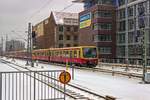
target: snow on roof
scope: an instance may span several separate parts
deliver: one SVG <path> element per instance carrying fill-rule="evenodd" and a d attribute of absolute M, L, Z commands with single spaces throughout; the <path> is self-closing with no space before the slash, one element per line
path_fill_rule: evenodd
<path fill-rule="evenodd" d="M 77 3 L 81 3 L 85 1 L 86 0 L 74 0 L 73 2 Z"/>
<path fill-rule="evenodd" d="M 78 19 L 78 13 L 74 13 L 62 12 L 51 12 L 53 13 L 56 24 L 64 24 L 64 19 L 68 18 L 69 19 Z"/>

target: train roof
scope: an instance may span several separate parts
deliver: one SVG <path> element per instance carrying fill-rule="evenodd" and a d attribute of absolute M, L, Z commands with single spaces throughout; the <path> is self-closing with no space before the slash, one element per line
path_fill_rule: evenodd
<path fill-rule="evenodd" d="M 34 52 L 38 51 L 42 51 L 53 50 L 61 50 L 74 49 L 84 48 L 88 47 L 93 48 L 97 46 L 79 46 L 77 47 L 71 47 L 59 48 L 54 48 L 42 49 L 34 50 Z"/>

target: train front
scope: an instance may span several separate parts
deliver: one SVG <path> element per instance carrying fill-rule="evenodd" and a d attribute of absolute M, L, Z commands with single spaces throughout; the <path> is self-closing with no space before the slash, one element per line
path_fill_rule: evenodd
<path fill-rule="evenodd" d="M 84 61 L 83 60 L 84 65 L 86 65 L 88 67 L 96 67 L 98 63 L 98 57 L 97 48 L 94 46 L 90 46 L 88 47 L 84 47 L 82 48 L 83 54 L 82 52 L 83 56 L 82 54 Z"/>

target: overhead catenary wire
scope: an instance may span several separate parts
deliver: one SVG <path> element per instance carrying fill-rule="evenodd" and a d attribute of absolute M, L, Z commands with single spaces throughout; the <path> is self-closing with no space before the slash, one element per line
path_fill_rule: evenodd
<path fill-rule="evenodd" d="M 27 18 L 24 19 L 30 20 L 39 13 L 40 13 L 42 9 L 46 8 L 48 4 L 49 6 L 50 2 L 51 4 L 53 0 L 49 0 L 43 4 L 40 8 L 41 9 L 39 9 L 35 12 L 32 14 L 30 14 L 32 15 Z M 64 7 L 64 8 L 59 11 L 60 12 L 62 12 L 66 10 L 74 5 L 74 3 L 72 3 L 68 5 Z M 23 38 L 19 33 L 17 34 Z M 15 31 L 15 33 L 16 33 L 16 32 Z"/>
<path fill-rule="evenodd" d="M 41 12 L 41 10 L 45 8 L 46 6 L 47 8 L 47 4 L 48 5 L 54 0 L 49 0 L 45 3 L 43 3 L 45 4 L 41 6 L 40 9 L 39 9 L 30 16 L 29 19 L 31 19 L 37 14 Z"/>
<path fill-rule="evenodd" d="M 61 10 L 59 11 L 62 12 L 67 9 L 74 5 L 74 3 L 73 3 L 69 5 L 68 5 Z"/>

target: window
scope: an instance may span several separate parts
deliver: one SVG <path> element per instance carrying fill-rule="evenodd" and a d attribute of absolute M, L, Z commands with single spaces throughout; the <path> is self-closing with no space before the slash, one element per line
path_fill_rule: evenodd
<path fill-rule="evenodd" d="M 125 46 L 118 46 L 117 49 L 117 55 L 120 56 L 125 56 Z"/>
<path fill-rule="evenodd" d="M 133 43 L 134 41 L 135 36 L 134 32 L 129 32 L 128 35 L 128 43 Z"/>
<path fill-rule="evenodd" d="M 96 48 L 83 48 L 83 57 L 86 58 L 96 58 L 97 57 L 97 53 Z"/>
<path fill-rule="evenodd" d="M 145 15 L 146 11 L 145 8 L 146 6 L 145 3 L 141 3 L 139 4 L 138 5 L 138 15 L 141 16 Z M 145 6 L 145 7 L 144 7 L 144 6 Z"/>
<path fill-rule="evenodd" d="M 124 19 L 125 17 L 125 9 L 121 9 L 120 11 L 119 9 L 119 19 Z"/>
<path fill-rule="evenodd" d="M 112 52 L 111 53 L 112 49 L 111 47 L 98 47 L 99 53 L 102 54 L 111 54 Z"/>
<path fill-rule="evenodd" d="M 119 4 L 119 6 L 121 6 L 125 4 L 125 0 L 118 0 Z"/>
<path fill-rule="evenodd" d="M 67 26 L 69 27 L 66 27 L 66 31 L 70 32 L 71 31 L 71 27 Z"/>
<path fill-rule="evenodd" d="M 63 48 L 63 44 L 59 44 L 59 48 Z"/>
<path fill-rule="evenodd" d="M 75 26 L 74 28 L 73 26 L 74 32 L 78 32 L 78 26 Z"/>
<path fill-rule="evenodd" d="M 126 24 L 125 21 L 121 21 L 120 23 L 119 21 L 119 31 L 125 31 L 126 27 L 125 29 Z"/>
<path fill-rule="evenodd" d="M 95 42 L 108 41 L 112 41 L 112 37 L 113 36 L 109 35 L 99 34 L 101 35 L 96 35 L 94 36 L 94 40 Z"/>
<path fill-rule="evenodd" d="M 113 4 L 113 0 L 96 0 L 96 2 L 94 3 L 99 4 L 103 4 L 112 5 Z"/>
<path fill-rule="evenodd" d="M 74 41 L 77 41 L 78 40 L 78 36 L 76 34 L 74 37 Z"/>
<path fill-rule="evenodd" d="M 66 40 L 70 40 L 70 35 L 67 35 L 66 38 Z"/>
<path fill-rule="evenodd" d="M 125 43 L 125 33 L 121 33 L 117 35 L 117 42 L 120 43 Z"/>
<path fill-rule="evenodd" d="M 107 17 L 112 17 L 112 12 L 110 11 L 98 11 L 94 13 L 94 18 Z"/>
<path fill-rule="evenodd" d="M 127 48 L 129 48 L 129 56 L 135 56 L 133 57 L 138 56 L 142 54 L 142 51 L 141 46 L 135 45 L 131 45 Z"/>
<path fill-rule="evenodd" d="M 63 32 L 63 26 L 59 26 L 59 31 L 62 32 Z"/>
<path fill-rule="evenodd" d="M 70 44 L 66 44 L 66 47 L 70 47 L 71 45 Z"/>
<path fill-rule="evenodd" d="M 111 30 L 112 28 L 112 24 L 108 23 L 97 23 L 99 24 L 94 24 L 94 30 Z"/>
<path fill-rule="evenodd" d="M 77 47 L 78 45 L 79 44 L 74 44 L 74 47 Z"/>
<path fill-rule="evenodd" d="M 130 30 L 134 29 L 134 24 L 135 26 L 134 21 L 135 23 L 134 19 L 130 19 L 129 21 L 128 19 L 128 29 Z"/>
<path fill-rule="evenodd" d="M 128 0 L 128 4 L 129 3 L 136 1 L 137 0 Z"/>
<path fill-rule="evenodd" d="M 59 35 L 59 40 L 63 40 L 63 35 L 61 35 L 63 34 Z"/>
<path fill-rule="evenodd" d="M 133 15 L 133 7 L 128 7 L 128 17 L 132 17 Z"/>
<path fill-rule="evenodd" d="M 138 20 L 138 24 L 139 28 L 145 28 L 146 26 L 146 21 L 147 23 L 146 18 L 147 17 L 139 17 Z"/>
<path fill-rule="evenodd" d="M 78 57 L 77 53 L 78 55 L 77 50 L 75 50 L 74 53 L 74 58 L 77 58 Z"/>

